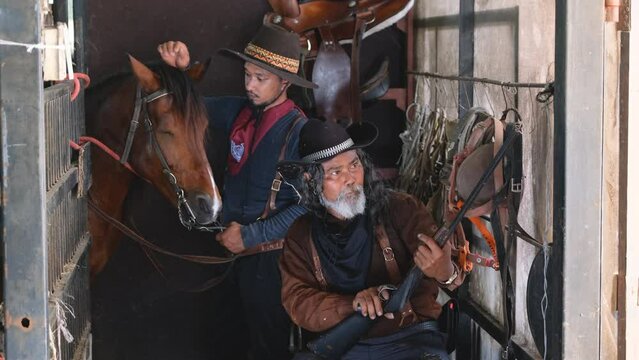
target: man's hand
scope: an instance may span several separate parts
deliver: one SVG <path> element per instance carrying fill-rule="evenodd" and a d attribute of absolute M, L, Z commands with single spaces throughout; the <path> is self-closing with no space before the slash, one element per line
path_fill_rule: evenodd
<path fill-rule="evenodd" d="M 183 42 L 177 41 L 169 41 L 159 45 L 157 49 L 162 59 L 167 65 L 175 67 L 181 70 L 187 69 L 190 63 L 190 57 L 188 47 Z"/>
<path fill-rule="evenodd" d="M 390 296 L 388 290 L 382 289 L 380 292 L 380 287 L 370 287 L 372 288 L 364 289 L 356 294 L 352 304 L 354 311 L 359 312 L 365 317 L 368 316 L 373 319 L 383 314 L 383 307 L 382 300 L 388 300 Z M 387 313 L 383 315 L 389 319 L 393 319 L 394 315 L 391 313 Z"/>
<path fill-rule="evenodd" d="M 427 277 L 432 278 L 440 282 L 445 282 L 453 275 L 454 269 L 451 258 L 451 246 L 450 242 L 446 241 L 444 247 L 440 248 L 438 244 L 432 238 L 422 234 L 418 234 L 418 239 L 423 243 L 418 247 L 414 257 L 414 261 L 415 263 Z"/>
<path fill-rule="evenodd" d="M 240 229 L 241 229 L 241 225 L 236 222 L 231 222 L 223 232 L 216 234 L 216 240 L 223 246 L 233 253 L 236 254 L 243 252 L 245 249 Z"/>

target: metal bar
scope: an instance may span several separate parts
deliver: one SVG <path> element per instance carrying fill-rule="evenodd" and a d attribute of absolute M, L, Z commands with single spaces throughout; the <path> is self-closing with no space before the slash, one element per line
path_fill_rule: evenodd
<path fill-rule="evenodd" d="M 472 77 L 474 74 L 474 47 L 475 21 L 474 0 L 460 0 L 459 21 L 459 47 L 458 51 L 459 65 L 458 74 L 462 77 Z M 473 107 L 474 99 L 473 82 L 458 81 L 458 118 L 463 117 L 467 109 Z"/>
<path fill-rule="evenodd" d="M 54 341 L 62 359 L 69 360 L 78 358 L 78 354 L 85 351 L 81 348 L 87 344 L 83 336 L 88 336 L 87 328 L 90 327 L 89 312 L 89 303 L 87 299 L 89 292 L 88 269 L 88 253 L 89 235 L 87 232 L 82 238 L 69 262 L 65 265 L 61 275 L 52 288 L 52 294 L 50 303 L 51 309 L 49 319 L 53 328 L 57 328 L 58 314 L 65 313 L 66 326 L 75 339 L 71 343 L 67 342 L 63 335 L 57 332 L 53 333 Z"/>
<path fill-rule="evenodd" d="M 87 29 L 87 25 L 85 20 L 86 16 L 86 0 L 73 0 L 73 11 L 75 34 L 76 47 L 75 50 L 75 67 L 77 72 L 86 73 L 86 59 L 85 40 L 85 36 Z M 77 100 L 82 101 L 79 97 Z"/>
<path fill-rule="evenodd" d="M 629 49 L 630 41 L 630 32 L 623 30 L 620 34 L 620 53 L 619 116 L 619 210 L 618 226 L 619 232 L 618 274 L 617 289 L 618 324 L 618 342 L 617 350 L 619 359 L 626 359 L 626 325 L 627 317 L 626 313 L 627 305 L 626 298 L 627 294 L 626 283 L 627 254 L 628 242 L 627 234 L 628 184 L 628 138 L 629 106 L 630 66 L 630 53 Z"/>
<path fill-rule="evenodd" d="M 40 51 L 27 52 L 24 47 L 2 45 L 0 49 L 2 64 L 0 68 L 0 105 L 2 156 L 2 233 L 5 251 L 4 282 L 6 342 L 6 358 L 11 359 L 48 359 L 47 276 L 46 219 L 44 120 L 42 71 Z M 17 1 L 13 0 L 0 0 L 0 38 L 22 43 L 40 44 L 41 28 L 41 2 L 36 0 Z"/>
<path fill-rule="evenodd" d="M 462 298 L 460 297 L 458 300 L 461 311 L 465 312 L 467 314 L 488 334 L 499 343 L 503 345 L 503 340 L 505 337 L 504 331 L 498 320 L 493 317 L 493 316 L 483 309 L 481 305 L 472 300 L 473 299 L 468 297 Z"/>
<path fill-rule="evenodd" d="M 493 10 L 486 10 L 474 13 L 475 17 L 475 26 L 480 26 L 504 23 L 511 23 L 518 19 L 519 6 L 514 7 L 497 9 Z M 445 28 L 447 27 L 454 28 L 458 27 L 459 21 L 459 15 L 449 15 L 445 16 L 438 16 L 414 19 L 414 29 L 429 28 Z"/>
<path fill-rule="evenodd" d="M 596 359 L 600 358 L 601 282 L 603 137 L 602 132 L 603 115 L 604 21 L 604 7 L 598 2 L 585 2 L 577 0 L 557 0 L 556 5 L 556 48 L 555 137 L 554 192 L 554 255 L 549 272 L 554 274 L 551 281 L 552 292 L 563 299 L 551 299 L 551 326 L 549 333 L 555 335 L 549 339 L 550 358 L 585 359 Z M 558 340 L 555 334 L 563 334 Z"/>
<path fill-rule="evenodd" d="M 505 337 L 503 329 L 499 324 L 499 322 L 495 319 L 478 304 L 469 298 L 461 298 L 458 299 L 460 310 L 467 314 L 476 324 L 497 342 L 501 344 Z M 514 340 L 513 342 L 516 358 L 522 360 L 532 360 L 533 358 L 525 349 Z"/>
<path fill-rule="evenodd" d="M 639 264 L 632 260 L 632 256 L 639 253 L 639 229 L 635 225 L 639 215 L 639 166 L 636 159 L 639 152 L 639 89 L 639 5 L 636 1 L 630 7 L 628 17 L 630 31 L 627 38 L 628 76 L 627 92 L 628 96 L 626 104 L 627 110 L 627 150 L 628 158 L 624 165 L 626 169 L 626 185 L 625 189 L 626 221 L 624 231 L 626 240 L 626 253 L 629 257 L 626 263 L 625 296 L 625 358 L 619 359 L 634 359 L 639 353 L 639 305 Z"/>
<path fill-rule="evenodd" d="M 547 88 L 554 83 L 531 83 L 509 82 L 485 78 L 472 77 L 445 75 L 430 72 L 408 71 L 407 73 L 410 75 L 419 76 L 423 76 L 433 78 L 471 82 L 484 83 L 489 84 L 498 85 L 511 88 Z"/>

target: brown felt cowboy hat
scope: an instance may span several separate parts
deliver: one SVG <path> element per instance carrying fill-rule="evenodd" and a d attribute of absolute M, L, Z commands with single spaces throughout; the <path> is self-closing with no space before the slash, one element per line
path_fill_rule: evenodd
<path fill-rule="evenodd" d="M 301 54 L 298 35 L 273 24 L 263 24 L 255 36 L 244 49 L 243 53 L 225 48 L 219 50 L 220 53 L 227 55 L 233 55 L 262 68 L 286 80 L 295 85 L 307 88 L 316 88 L 319 86 L 298 75 L 298 71 L 300 68 L 300 56 Z"/>
<path fill-rule="evenodd" d="M 333 121 L 326 121 L 318 119 L 309 119 L 300 131 L 299 140 L 299 148 L 300 160 L 292 160 L 282 161 L 278 163 L 278 169 L 285 178 L 292 178 L 296 177 L 308 166 L 312 164 L 318 164 L 327 161 L 340 154 L 347 151 L 365 147 L 373 143 L 377 137 L 378 133 L 377 127 L 371 123 L 363 122 L 345 128 Z"/>
<path fill-rule="evenodd" d="M 489 143 L 480 146 L 476 149 L 462 162 L 457 171 L 455 180 L 457 193 L 462 200 L 467 199 L 493 159 L 494 155 L 494 147 L 493 143 Z M 493 198 L 495 194 L 494 175 L 493 173 L 482 187 L 473 204 L 475 206 L 484 204 Z"/>

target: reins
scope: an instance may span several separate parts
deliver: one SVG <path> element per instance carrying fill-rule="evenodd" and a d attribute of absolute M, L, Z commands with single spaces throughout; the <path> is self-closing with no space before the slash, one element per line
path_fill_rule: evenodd
<path fill-rule="evenodd" d="M 89 142 L 94 144 L 112 158 L 134 174 L 146 181 L 151 182 L 135 171 L 128 161 L 133 141 L 139 122 L 139 117 L 143 116 L 144 126 L 154 150 L 160 161 L 164 173 L 176 194 L 178 201 L 177 205 L 180 222 L 189 230 L 194 229 L 212 232 L 226 229 L 222 225 L 206 226 L 197 225 L 194 213 L 187 201 L 183 190 L 178 184 L 177 178 L 172 171 L 158 142 L 147 109 L 147 104 L 171 94 L 169 90 L 163 89 L 142 97 L 142 88 L 137 85 L 135 106 L 126 140 L 124 151 L 121 156 L 95 137 L 83 136 L 79 138 L 79 144 L 70 139 L 70 145 L 74 150 L 79 150 L 82 144 Z M 87 201 L 90 208 L 101 218 L 116 228 L 123 234 L 127 236 L 142 246 L 162 254 L 194 263 L 214 265 L 227 264 L 234 262 L 239 257 L 250 255 L 254 252 L 246 252 L 239 255 L 234 254 L 228 257 L 207 256 L 173 253 L 149 241 L 127 226 L 105 212 L 89 197 Z M 222 275 L 212 278 L 194 290 L 189 291 L 203 291 L 220 283 L 228 273 L 228 269 Z"/>
<path fill-rule="evenodd" d="M 121 222 L 107 214 L 90 198 L 87 201 L 90 208 L 99 216 L 111 224 L 124 234 L 143 246 L 165 255 L 196 263 L 213 265 L 226 264 L 234 261 L 240 255 L 233 255 L 229 257 L 222 257 L 198 255 L 180 254 L 169 251 L 149 241 Z"/>

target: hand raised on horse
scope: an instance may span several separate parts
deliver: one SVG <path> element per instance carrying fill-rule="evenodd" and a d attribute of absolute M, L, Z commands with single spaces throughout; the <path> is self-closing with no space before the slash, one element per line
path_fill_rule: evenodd
<path fill-rule="evenodd" d="M 442 283 L 447 282 L 455 272 L 455 269 L 451 259 L 451 243 L 447 240 L 442 248 L 440 247 L 435 240 L 430 237 L 423 234 L 418 234 L 417 237 L 423 243 L 418 246 L 414 256 L 414 263 L 422 270 L 423 274 Z"/>
<path fill-rule="evenodd" d="M 190 56 L 189 51 L 187 45 L 182 42 L 178 41 L 167 41 L 167 42 L 160 44 L 157 49 L 162 59 L 167 65 L 175 67 L 181 70 L 187 69 L 190 63 Z"/>
<path fill-rule="evenodd" d="M 223 232 L 216 234 L 216 240 L 223 246 L 233 253 L 238 254 L 244 251 L 245 249 L 241 233 L 241 225 L 236 222 L 231 222 Z"/>

